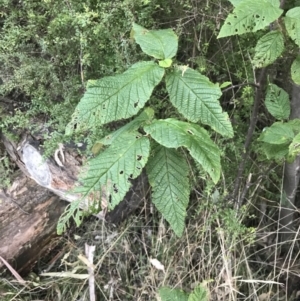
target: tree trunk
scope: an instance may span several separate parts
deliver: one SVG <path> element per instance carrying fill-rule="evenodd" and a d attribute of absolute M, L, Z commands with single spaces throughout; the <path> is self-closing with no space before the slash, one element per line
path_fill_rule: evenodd
<path fill-rule="evenodd" d="M 14 180 L 12 185 L 8 191 L 0 191 L 0 197 L 1 201 L 0 206 L 0 255 L 21 273 L 27 273 L 40 256 L 46 252 L 52 239 L 56 236 L 56 224 L 65 207 L 65 202 L 59 202 L 59 198 L 48 190 L 37 184 L 20 172 L 18 177 Z M 3 264 L 0 260 L 0 269 L 3 268 Z"/>
<path fill-rule="evenodd" d="M 74 149 L 61 146 L 52 159 L 43 160 L 37 141 L 31 135 L 22 137 L 20 144 L 1 136 L 7 151 L 23 173 L 14 182 L 9 191 L 0 191 L 0 199 L 5 201 L 0 204 L 0 237 L 1 241 L 0 254 L 9 263 L 15 262 L 16 269 L 22 272 L 27 272 L 40 255 L 44 253 L 52 238 L 56 236 L 56 225 L 59 217 L 66 207 L 65 202 L 58 201 L 62 199 L 70 202 L 80 199 L 81 195 L 69 192 L 78 184 L 78 177 L 82 163 L 82 159 Z M 132 181 L 132 186 L 122 202 L 112 211 L 105 216 L 106 220 L 115 224 L 120 223 L 144 201 L 149 189 L 147 176 L 143 173 L 138 178 Z M 85 210 L 90 204 L 91 200 L 87 198 L 81 201 L 81 208 Z M 0 262 L 0 268 L 4 266 Z"/>
<path fill-rule="evenodd" d="M 300 173 L 300 157 L 298 156 L 295 161 L 291 163 L 285 162 L 284 174 L 283 187 L 280 210 L 280 216 L 279 220 L 280 226 L 280 241 L 282 244 L 283 250 L 286 250 L 288 246 L 288 242 L 292 239 L 293 225 L 294 206 L 297 189 L 299 184 Z M 290 119 L 300 118 L 300 86 L 292 83 L 292 89 L 291 112 Z"/>

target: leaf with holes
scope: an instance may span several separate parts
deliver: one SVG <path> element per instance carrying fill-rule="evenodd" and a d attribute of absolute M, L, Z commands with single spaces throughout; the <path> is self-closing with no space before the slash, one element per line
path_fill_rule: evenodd
<path fill-rule="evenodd" d="M 221 91 L 218 85 L 210 82 L 208 78 L 202 75 L 198 72 L 187 67 L 180 67 L 167 74 L 166 79 L 166 86 L 172 103 L 184 117 L 193 122 L 201 121 L 204 124 L 208 125 L 216 131 L 225 136 L 232 137 L 233 135 L 233 129 L 227 113 L 223 112 L 218 99 L 221 95 Z"/>
<path fill-rule="evenodd" d="M 296 7 L 291 9 L 289 9 L 284 18 L 285 25 L 288 33 L 290 37 L 294 40 L 296 44 L 300 47 L 300 7 Z"/>
<path fill-rule="evenodd" d="M 136 132 L 125 132 L 115 140 L 113 144 L 94 158 L 88 161 L 87 171 L 82 174 L 81 177 L 82 186 L 76 187 L 76 192 L 80 193 L 84 196 L 88 196 L 92 195 L 97 191 L 105 190 L 105 194 L 110 197 L 109 209 L 112 209 L 122 200 L 131 186 L 130 179 L 135 179 L 140 174 L 148 159 L 150 148 L 150 144 L 148 138 L 144 137 L 140 134 Z"/>
<path fill-rule="evenodd" d="M 211 177 L 214 182 L 217 183 L 220 177 L 221 164 L 220 163 L 220 151 L 219 149 L 210 138 L 206 130 L 195 124 L 191 124 L 171 118 L 163 120 L 155 120 L 151 124 L 144 127 L 144 130 L 155 140 L 160 144 L 168 148 L 173 148 L 184 147 L 188 149 L 191 155 Z"/>
<path fill-rule="evenodd" d="M 176 55 L 178 46 L 178 38 L 175 33 L 170 29 L 156 30 L 148 30 L 141 26 L 134 23 L 131 35 L 140 46 L 143 52 L 157 59 L 163 60 L 170 59 Z"/>
<path fill-rule="evenodd" d="M 277 119 L 281 120 L 288 119 L 290 115 L 290 104 L 289 97 L 288 93 L 281 88 L 274 84 L 270 84 L 267 89 L 266 97 L 265 100 L 265 104 L 267 109 L 271 115 Z"/>
<path fill-rule="evenodd" d="M 150 97 L 154 88 L 161 80 L 164 74 L 164 68 L 159 67 L 155 62 L 140 62 L 135 64 L 124 73 L 113 77 L 108 77 L 98 80 L 89 82 L 86 93 L 77 106 L 71 122 L 67 128 L 67 134 L 71 133 L 76 126 L 76 131 L 85 130 L 93 127 L 98 124 L 104 124 L 108 122 L 130 117 L 136 114 L 145 104 Z"/>
<path fill-rule="evenodd" d="M 161 300 L 162 301 L 188 301 L 188 294 L 183 291 L 179 289 L 173 289 L 166 287 L 161 287 L 159 290 L 159 296 Z"/>
<path fill-rule="evenodd" d="M 146 167 L 150 185 L 152 188 L 152 201 L 158 210 L 169 223 L 176 235 L 180 237 L 182 235 L 185 225 L 186 209 L 188 205 L 190 188 L 188 177 L 189 169 L 186 161 L 184 157 L 174 149 L 164 147 L 160 145 L 156 144 Z"/>
<path fill-rule="evenodd" d="M 293 62 L 291 68 L 291 76 L 293 81 L 298 85 L 300 85 L 300 56 L 299 54 Z"/>
<path fill-rule="evenodd" d="M 282 53 L 284 49 L 284 43 L 283 34 L 279 31 L 272 31 L 260 38 L 256 46 L 255 51 L 255 55 L 253 61 L 254 66 L 260 68 L 265 67 L 273 63 Z"/>
<path fill-rule="evenodd" d="M 249 32 L 255 32 L 259 30 L 264 28 L 274 21 L 279 18 L 283 11 L 274 3 L 276 1 L 260 0 L 246 0 L 239 3 L 234 10 L 232 14 L 227 17 L 224 24 L 221 28 L 218 38 L 220 38 L 235 35 L 240 35 Z"/>
<path fill-rule="evenodd" d="M 264 142 L 271 144 L 283 144 L 290 143 L 293 139 L 295 135 L 294 134 L 293 127 L 289 124 L 287 123 L 275 122 L 268 128 L 264 129 L 264 130 L 261 134 L 258 140 Z"/>

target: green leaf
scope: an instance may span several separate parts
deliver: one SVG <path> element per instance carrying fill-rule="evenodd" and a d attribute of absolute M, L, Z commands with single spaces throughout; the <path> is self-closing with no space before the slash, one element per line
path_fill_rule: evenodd
<path fill-rule="evenodd" d="M 263 143 L 261 146 L 262 151 L 263 151 L 269 160 L 272 159 L 280 160 L 285 158 L 287 156 L 289 149 L 289 143 L 281 144 L 275 144 Z"/>
<path fill-rule="evenodd" d="M 239 5 L 243 0 L 229 0 L 230 3 L 235 7 Z"/>
<path fill-rule="evenodd" d="M 196 71 L 187 67 L 180 67 L 167 74 L 166 79 L 166 86 L 172 103 L 184 117 L 193 122 L 201 121 L 204 124 L 208 125 L 217 132 L 225 136 L 232 137 L 233 135 L 233 129 L 227 113 L 223 112 L 218 100 L 221 95 L 221 91 L 218 85 L 210 82 L 208 78 Z"/>
<path fill-rule="evenodd" d="M 291 9 L 289 9 L 284 18 L 285 25 L 288 33 L 290 37 L 294 40 L 296 44 L 300 47 L 300 7 L 296 7 Z"/>
<path fill-rule="evenodd" d="M 279 120 L 288 119 L 290 115 L 290 104 L 289 97 L 288 93 L 276 85 L 271 83 L 268 87 L 266 95 L 265 104 L 267 109 L 272 116 Z"/>
<path fill-rule="evenodd" d="M 228 81 L 224 82 L 224 83 L 220 85 L 220 89 L 226 88 L 227 87 L 231 85 L 232 85 L 232 83 Z"/>
<path fill-rule="evenodd" d="M 280 31 L 276 30 L 278 31 L 272 31 L 268 33 L 259 39 L 255 49 L 255 55 L 253 61 L 254 66 L 259 68 L 268 66 L 269 65 L 273 63 L 282 53 L 284 49 L 284 42 L 283 35 Z"/>
<path fill-rule="evenodd" d="M 65 209 L 65 210 L 59 218 L 56 230 L 57 230 L 57 234 L 60 235 L 64 233 L 69 225 L 71 217 L 75 222 L 78 228 L 81 224 L 83 219 L 84 213 L 80 208 L 81 199 L 78 200 L 75 200 L 70 203 Z"/>
<path fill-rule="evenodd" d="M 172 59 L 164 59 L 166 60 L 159 61 L 159 66 L 165 68 L 169 68 L 172 64 Z"/>
<path fill-rule="evenodd" d="M 110 200 L 109 208 L 112 209 L 122 200 L 129 189 L 131 185 L 130 180 L 135 178 L 140 174 L 148 159 L 150 148 L 149 139 L 136 132 L 125 132 L 115 140 L 113 144 L 95 158 L 88 161 L 88 170 L 82 174 L 80 181 L 84 184 L 81 186 L 76 188 L 76 192 L 87 196 L 99 191 L 103 191 Z"/>
<path fill-rule="evenodd" d="M 148 30 L 141 26 L 134 23 L 133 28 L 132 36 L 140 46 L 143 52 L 157 59 L 163 60 L 170 59 L 176 55 L 178 47 L 178 38 L 175 33 L 170 29 L 156 30 Z"/>
<path fill-rule="evenodd" d="M 159 295 L 161 299 L 161 301 L 188 301 L 188 295 L 183 291 L 179 289 L 173 289 L 166 287 L 161 287 L 159 290 Z"/>
<path fill-rule="evenodd" d="M 291 68 L 291 76 L 293 81 L 298 85 L 300 85 L 300 56 L 299 54 L 293 62 Z"/>
<path fill-rule="evenodd" d="M 234 7 L 238 6 L 238 5 L 244 1 L 246 0 L 229 0 Z M 273 4 L 273 6 L 278 7 L 279 7 L 280 3 L 280 0 L 269 0 L 267 1 Z"/>
<path fill-rule="evenodd" d="M 232 14 L 227 17 L 224 24 L 221 28 L 218 38 L 226 37 L 233 35 L 240 35 L 244 33 L 251 32 L 255 32 L 259 30 L 264 28 L 274 21 L 279 18 L 283 11 L 276 5 L 274 5 L 274 1 L 262 0 L 245 0 L 237 5 Z"/>
<path fill-rule="evenodd" d="M 89 81 L 87 90 L 77 106 L 71 122 L 67 128 L 67 133 L 71 132 L 76 124 L 76 131 L 84 130 L 93 127 L 97 124 L 104 124 L 108 122 L 130 117 L 138 113 L 139 110 L 144 107 L 145 103 L 150 97 L 154 88 L 161 80 L 164 74 L 164 69 L 160 67 L 154 62 L 140 62 L 135 64 L 124 73 L 113 77 L 106 77 L 102 79 L 94 81 Z"/>
<path fill-rule="evenodd" d="M 197 286 L 189 296 L 188 301 L 208 301 L 209 299 L 209 295 L 207 290 L 203 284 L 201 284 Z"/>
<path fill-rule="evenodd" d="M 289 162 L 293 162 L 295 159 L 300 153 L 300 133 L 298 133 L 293 139 L 292 143 L 289 145 L 288 160 Z"/>
<path fill-rule="evenodd" d="M 147 123 L 151 122 L 154 116 L 154 110 L 149 107 L 144 109 L 142 113 L 135 118 L 130 122 L 125 125 L 119 129 L 108 135 L 99 141 L 98 143 L 105 145 L 109 145 L 113 142 L 120 136 L 124 133 L 127 132 L 131 132 L 136 131 Z"/>
<path fill-rule="evenodd" d="M 258 140 L 264 142 L 271 144 L 285 144 L 290 142 L 293 140 L 294 136 L 293 128 L 287 123 L 276 122 L 271 125 L 271 127 L 264 129 L 264 130 L 261 134 Z"/>
<path fill-rule="evenodd" d="M 186 209 L 188 205 L 190 189 L 188 176 L 189 170 L 188 164 L 183 156 L 174 149 L 164 147 L 158 144 L 156 145 L 146 167 L 149 181 L 152 188 L 152 201 L 156 207 L 166 220 L 167 220 L 177 236 L 180 237 L 184 230 L 186 213 Z"/>
<path fill-rule="evenodd" d="M 290 126 L 296 134 L 298 134 L 300 130 L 300 120 L 299 118 L 295 118 L 295 119 L 290 120 L 285 124 L 289 124 L 287 125 Z"/>
<path fill-rule="evenodd" d="M 217 183 L 220 177 L 221 164 L 220 163 L 220 151 L 219 149 L 210 138 L 206 130 L 195 124 L 191 124 L 171 118 L 163 120 L 156 120 L 152 122 L 152 124 L 145 126 L 144 129 L 155 140 L 160 144 L 168 148 L 177 148 L 182 146 L 187 148 L 192 156 L 203 168 L 211 177 L 214 182 Z"/>

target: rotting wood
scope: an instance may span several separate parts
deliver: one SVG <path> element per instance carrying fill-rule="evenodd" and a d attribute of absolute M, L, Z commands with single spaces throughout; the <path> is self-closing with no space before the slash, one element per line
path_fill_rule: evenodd
<path fill-rule="evenodd" d="M 44 253 L 52 238 L 56 237 L 56 226 L 59 217 L 65 209 L 66 203 L 61 201 L 61 199 L 71 202 L 80 198 L 80 196 L 70 192 L 78 183 L 78 177 L 82 164 L 82 158 L 74 149 L 65 147 L 63 155 L 64 160 L 60 153 L 61 162 L 57 162 L 54 158 L 50 158 L 44 161 L 36 142 L 33 137 L 24 135 L 19 143 L 11 141 L 3 136 L 1 137 L 8 153 L 18 166 L 22 172 L 8 191 L 2 191 L 1 195 L 4 200 L 0 205 L 0 237 L 1 241 L 0 250 L 0 255 L 9 262 L 20 272 L 26 273 L 37 259 Z M 113 210 L 106 214 L 106 220 L 110 223 L 117 224 L 124 220 L 130 214 L 144 201 L 146 196 L 149 191 L 149 187 L 146 175 L 144 173 L 132 182 L 132 186 L 122 202 Z M 81 204 L 83 208 L 87 208 L 89 202 L 84 200 Z"/>
<path fill-rule="evenodd" d="M 5 196 L 1 193 L 0 214 L 0 254 L 6 261 L 10 262 L 16 270 L 21 273 L 27 273 L 41 255 L 45 253 L 48 248 L 51 241 L 56 235 L 56 224 L 65 207 L 65 203 L 59 202 L 59 198 L 44 188 L 38 185 L 32 180 L 25 176 L 26 175 L 21 173 L 16 178 L 8 191 L 6 191 Z M 3 269 L 3 263 L 0 261 L 0 269 Z M 11 201 L 13 198 L 14 202 Z"/>

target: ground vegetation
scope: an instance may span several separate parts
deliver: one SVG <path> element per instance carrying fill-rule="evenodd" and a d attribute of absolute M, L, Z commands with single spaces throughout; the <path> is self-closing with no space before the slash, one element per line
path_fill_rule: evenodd
<path fill-rule="evenodd" d="M 28 0 L 16 1 L 2 0 L 0 7 L 0 105 L 0 131 L 13 140 L 21 130 L 41 133 L 45 157 L 52 155 L 58 144 L 73 141 L 88 145 L 82 155 L 95 161 L 98 153 L 103 154 L 107 149 L 98 143 L 116 130 L 130 124 L 136 126 L 137 117 L 147 122 L 138 133 L 151 146 L 144 157 L 162 153 L 156 142 L 170 150 L 169 156 L 181 159 L 180 170 L 189 181 L 187 192 L 182 189 L 185 198 L 190 193 L 184 208 L 184 218 L 177 225 L 157 204 L 149 199 L 128 219 L 116 228 L 92 217 L 84 219 L 80 227 L 70 226 L 57 240 L 56 247 L 37 263 L 23 285 L 8 277 L 0 279 L 0 295 L 3 300 L 92 300 L 87 273 L 88 265 L 81 259 L 86 244 L 95 246 L 94 259 L 95 278 L 94 283 L 97 300 L 198 300 L 296 300 L 299 296 L 299 267 L 296 263 L 299 256 L 298 176 L 299 128 L 298 116 L 299 66 L 299 1 L 236 1 L 214 0 L 204 1 L 184 0 L 170 1 L 166 0 L 114 1 L 72 0 L 60 2 L 51 0 L 39 1 Z M 153 68 L 167 72 L 181 66 L 180 75 L 196 72 L 220 90 L 215 107 L 228 117 L 227 131 L 213 123 L 194 118 L 172 102 L 172 90 L 168 82 L 158 80 L 146 99 L 148 111 L 135 110 L 131 115 L 103 118 L 103 122 L 89 124 L 89 120 L 82 119 L 87 127 L 81 127 L 74 115 L 98 80 L 120 78 L 140 62 L 155 61 L 149 55 L 160 61 Z M 153 127 L 162 127 L 160 120 L 169 120 L 170 124 L 196 123 L 193 129 L 201 131 L 218 157 L 216 166 L 208 166 L 196 159 L 188 146 L 171 141 L 165 142 L 156 135 Z M 145 30 L 156 31 L 166 29 L 166 38 L 178 36 L 178 50 L 170 56 L 158 57 L 139 40 Z M 0 145 L 0 188 L 8 187 L 16 167 Z M 125 137 L 128 142 L 132 137 Z"/>

